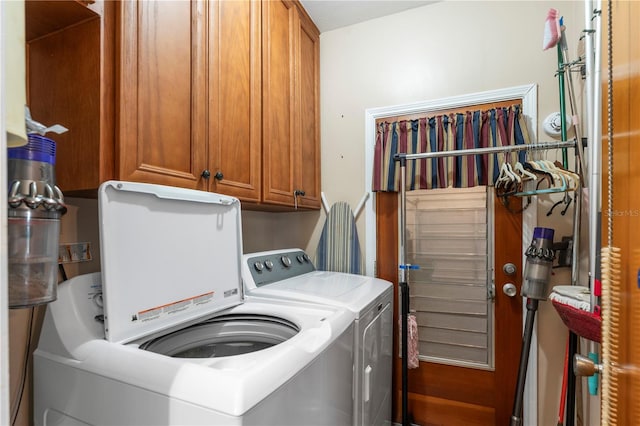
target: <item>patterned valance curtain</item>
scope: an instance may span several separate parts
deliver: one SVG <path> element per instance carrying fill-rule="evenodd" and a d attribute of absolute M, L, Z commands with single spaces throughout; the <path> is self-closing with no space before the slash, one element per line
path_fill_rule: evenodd
<path fill-rule="evenodd" d="M 448 114 L 409 120 L 377 123 L 377 129 L 373 173 L 373 191 L 399 191 L 400 164 L 394 160 L 394 155 L 400 153 L 412 154 L 417 153 L 449 151 L 475 148 L 496 147 L 529 143 L 529 137 L 525 119 L 521 112 L 521 105 Z M 524 161 L 526 153 L 522 151 L 518 153 L 508 153 L 443 157 L 439 158 L 413 160 L 407 161 L 406 174 L 406 190 L 458 187 L 472 187 L 482 185 L 493 185 L 499 174 L 501 164 L 505 161 Z"/>

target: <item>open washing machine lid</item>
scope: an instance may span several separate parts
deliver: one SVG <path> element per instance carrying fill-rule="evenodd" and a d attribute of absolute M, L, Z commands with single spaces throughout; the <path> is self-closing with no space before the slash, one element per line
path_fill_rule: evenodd
<path fill-rule="evenodd" d="M 109 181 L 101 184 L 99 192 L 100 239 L 102 271 L 105 335 L 108 341 L 125 343 L 242 303 L 241 257 L 242 251 L 240 201 L 235 198 L 213 193 L 149 184 Z"/>

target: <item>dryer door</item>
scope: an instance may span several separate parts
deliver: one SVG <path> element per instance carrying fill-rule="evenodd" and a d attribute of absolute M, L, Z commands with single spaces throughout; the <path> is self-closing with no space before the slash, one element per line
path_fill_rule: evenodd
<path fill-rule="evenodd" d="M 392 314 L 391 303 L 387 303 L 378 313 L 376 317 L 367 325 L 363 333 L 362 359 L 360 375 L 362 382 L 361 406 L 362 410 L 359 425 L 380 425 L 387 424 L 391 421 L 392 359 Z"/>

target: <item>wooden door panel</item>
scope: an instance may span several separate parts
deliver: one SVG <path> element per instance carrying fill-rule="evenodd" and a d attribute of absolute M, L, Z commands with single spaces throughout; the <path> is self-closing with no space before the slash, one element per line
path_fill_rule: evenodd
<path fill-rule="evenodd" d="M 496 296 L 495 301 L 495 371 L 484 370 L 425 362 L 420 361 L 420 368 L 409 370 L 409 413 L 413 422 L 424 425 L 466 426 L 471 425 L 509 425 L 516 383 L 522 337 L 522 299 L 519 295 L 509 299 L 502 291 L 502 285 L 508 282 L 514 283 L 519 290 L 521 285 L 522 257 L 521 237 L 522 233 L 521 214 L 512 214 L 496 199 L 494 213 L 495 249 L 494 260 Z M 377 273 L 379 277 L 393 282 L 397 291 L 398 279 L 398 193 L 376 193 L 377 223 Z M 398 356 L 398 321 L 399 313 L 395 311 L 394 328 L 394 402 L 393 407 L 394 421 L 401 422 L 401 360 Z M 502 270 L 502 265 L 508 262 L 515 264 L 518 271 L 515 277 L 507 277 Z M 516 201 L 511 201 L 511 209 L 517 209 Z M 395 306 L 399 306 L 396 292 Z"/>
<path fill-rule="evenodd" d="M 495 399 L 496 417 L 496 425 L 504 425 L 509 424 L 512 412 L 520 357 L 523 327 L 522 320 L 522 307 L 523 299 L 520 295 L 523 268 L 522 261 L 522 215 L 513 213 L 505 208 L 496 196 L 494 210 L 495 253 L 494 264 L 495 302 L 495 374 L 494 378 L 496 385 Z M 505 283 L 513 283 L 517 289 L 517 294 L 512 298 L 503 293 L 502 288 Z M 516 276 L 507 276 L 503 270 L 503 264 L 512 263 L 516 266 Z M 512 197 L 509 201 L 509 207 L 514 211 L 519 211 L 522 205 L 522 200 Z M 536 208 L 535 204 L 528 208 Z M 531 350 L 537 350 L 534 346 Z"/>
<path fill-rule="evenodd" d="M 628 414 L 629 424 L 640 421 L 640 413 L 640 340 L 637 335 L 637 330 L 640 325 L 640 291 L 636 277 L 640 267 L 640 251 L 638 247 L 638 241 L 640 241 L 640 228 L 636 223 L 630 226 L 629 240 L 630 260 L 626 268 L 631 279 L 626 282 L 628 291 L 625 309 L 630 315 L 626 318 L 625 329 L 625 337 L 628 343 L 627 348 L 626 360 L 633 368 L 633 373 L 629 375 L 628 388 L 621 391 L 625 397 L 624 406 L 620 409 Z M 640 2 L 630 2 L 626 5 L 629 33 L 629 74 L 630 86 L 629 103 L 625 110 L 631 116 L 629 134 L 634 136 L 630 137 L 629 151 L 629 159 L 631 164 L 636 166 L 631 168 L 630 185 L 636 192 L 640 184 L 640 170 L 637 166 L 640 162 L 640 148 L 638 135 L 640 135 L 640 121 L 637 107 L 640 103 L 640 71 L 638 67 L 638 61 L 640 61 L 640 28 L 637 24 L 640 18 Z M 630 197 L 630 211 L 640 212 L 640 201 L 636 195 Z M 619 34 L 621 33 L 614 29 Z"/>
<path fill-rule="evenodd" d="M 476 426 L 503 425 L 495 421 L 495 409 L 484 406 L 460 402 L 453 400 L 434 397 L 421 394 L 409 393 L 408 397 L 409 403 L 409 411 L 414 414 L 413 423 L 423 426 Z"/>
<path fill-rule="evenodd" d="M 190 68 L 191 58 L 189 46 L 191 37 L 191 25 L 176 25 L 177 21 L 184 23 L 191 21 L 191 8 L 172 1 L 163 6 L 160 2 L 144 2 L 139 5 L 139 21 L 140 29 L 138 41 L 141 47 L 138 52 L 138 97 L 140 101 L 138 107 L 138 133 L 143 139 L 138 152 L 141 156 L 138 166 L 154 166 L 161 165 L 172 170 L 184 172 L 189 171 L 190 161 L 190 150 L 171 149 L 175 146 L 175 141 L 190 133 L 191 125 L 191 72 Z M 167 63 L 170 57 L 174 60 L 177 66 Z M 163 50 L 168 54 L 165 58 L 161 53 Z M 146 141 L 154 141 L 153 145 Z"/>
<path fill-rule="evenodd" d="M 210 190 L 234 196 L 244 201 L 258 202 L 260 198 L 261 168 L 261 57 L 261 3 L 257 1 L 221 1 L 209 3 L 209 111 L 208 118 L 209 162 L 212 176 Z M 217 173 L 222 173 L 222 180 L 213 177 Z"/>
<path fill-rule="evenodd" d="M 118 175 L 122 179 L 196 188 L 203 188 L 200 176 L 206 165 L 205 126 L 206 74 L 204 61 L 206 48 L 203 2 L 130 1 L 122 3 L 120 32 L 119 115 L 120 119 L 118 162 L 119 166 Z"/>
<path fill-rule="evenodd" d="M 398 222 L 398 197 L 396 193 L 379 192 L 375 194 L 376 210 L 376 255 L 375 272 L 377 277 L 392 282 L 394 286 L 393 307 L 399 307 L 398 272 L 398 254 L 397 250 L 398 244 L 397 226 Z M 400 371 L 397 354 L 399 350 L 398 341 L 398 309 L 393 310 L 393 357 L 394 361 L 393 376 L 392 420 L 398 423 L 400 415 L 401 405 L 400 392 Z"/>
<path fill-rule="evenodd" d="M 319 34 L 314 24 L 305 16 L 301 16 L 299 20 L 300 26 L 299 33 L 298 62 L 298 77 L 300 89 L 299 100 L 300 130 L 299 142 L 300 150 L 299 159 L 296 164 L 299 175 L 297 181 L 300 185 L 299 189 L 305 192 L 304 196 L 299 197 L 299 205 L 305 207 L 320 208 L 321 199 L 320 188 L 320 118 L 319 113 L 320 109 L 319 100 Z"/>
<path fill-rule="evenodd" d="M 278 1 L 263 2 L 263 201 L 289 205 L 293 203 L 293 185 L 295 178 L 293 165 L 296 159 L 294 125 L 296 117 L 294 113 L 295 95 L 294 33 L 296 14 L 295 6 L 292 2 Z"/>
<path fill-rule="evenodd" d="M 441 399 L 450 400 L 479 405 L 492 406 L 495 396 L 495 385 L 494 374 L 490 371 L 476 370 L 440 364 L 422 363 L 421 368 L 409 370 L 409 392 L 424 395 L 430 395 Z M 473 374 L 477 379 L 473 386 L 469 386 L 469 374 Z M 397 358 L 398 368 L 400 368 L 400 358 Z M 400 390 L 400 380 L 397 386 Z M 443 376 L 447 380 L 442 380 Z"/>
<path fill-rule="evenodd" d="M 613 114 L 613 158 L 612 205 L 609 207 L 607 185 L 609 177 L 608 166 L 608 132 L 607 74 L 603 68 L 602 83 L 603 98 L 602 109 L 602 169 L 603 173 L 602 214 L 602 246 L 608 246 L 608 213 L 611 208 L 613 226 L 612 245 L 620 249 L 620 282 L 615 286 L 611 286 L 612 295 L 616 296 L 619 313 L 616 321 L 610 321 L 611 332 L 604 337 L 610 347 L 617 346 L 617 357 L 611 354 L 608 360 L 605 354 L 601 361 L 624 367 L 619 368 L 609 367 L 613 389 L 608 393 L 610 412 L 617 412 L 617 425 L 636 425 L 640 416 L 640 340 L 637 336 L 637 330 L 640 325 L 640 292 L 637 278 L 640 267 L 640 258 L 638 217 L 640 206 L 637 190 L 640 179 L 640 169 L 637 165 L 640 160 L 640 151 L 638 137 L 640 133 L 640 123 L 637 106 L 640 101 L 640 73 L 637 67 L 640 59 L 639 27 L 637 23 L 640 18 L 640 4 L 636 2 L 618 1 L 614 0 L 611 5 L 613 46 L 613 84 L 612 88 Z M 602 60 L 604 69 L 608 61 L 607 39 L 608 25 L 608 5 L 604 1 L 602 18 L 603 28 Z M 602 311 L 606 315 L 606 303 Z"/>
<path fill-rule="evenodd" d="M 275 0 L 262 3 L 263 65 L 263 146 L 262 201 L 266 204 L 290 207 L 296 205 L 303 208 L 320 208 L 319 56 L 319 32 L 297 1 Z"/>

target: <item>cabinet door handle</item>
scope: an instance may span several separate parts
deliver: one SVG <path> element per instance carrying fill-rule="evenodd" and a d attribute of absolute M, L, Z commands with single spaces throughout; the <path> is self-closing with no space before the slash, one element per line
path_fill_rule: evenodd
<path fill-rule="evenodd" d="M 219 181 L 221 181 L 224 177 L 222 172 L 218 171 L 214 176 L 215 179 Z"/>
<path fill-rule="evenodd" d="M 297 189 L 293 191 L 294 203 L 294 209 L 297 209 L 298 207 L 298 199 L 297 201 L 298 196 L 304 196 L 305 194 L 306 193 L 302 190 Z"/>
<path fill-rule="evenodd" d="M 206 169 L 201 173 L 201 177 L 205 179 L 209 179 L 211 175 L 211 172 L 207 169 Z"/>

